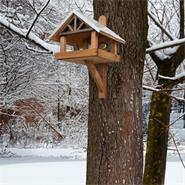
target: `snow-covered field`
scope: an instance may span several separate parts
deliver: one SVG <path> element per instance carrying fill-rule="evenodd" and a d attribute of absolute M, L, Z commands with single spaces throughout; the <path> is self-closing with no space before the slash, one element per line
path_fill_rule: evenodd
<path fill-rule="evenodd" d="M 12 164 L 11 165 L 7 159 L 6 158 L 3 165 L 0 166 L 0 184 L 3 185 L 60 185 L 84 185 L 85 183 L 85 161 L 62 161 L 59 159 L 54 161 L 49 158 L 48 159 L 48 160 L 43 161 L 27 159 L 23 158 L 24 159 L 16 159 L 12 160 Z M 6 162 L 9 164 L 5 164 Z"/>
<path fill-rule="evenodd" d="M 19 149 L 10 150 L 20 157 L 0 158 L 0 185 L 62 185 L 85 185 L 86 171 L 86 163 L 85 158 L 86 154 L 83 150 L 65 149 L 33 149 L 29 150 Z M 165 185 L 185 185 L 185 170 L 182 165 L 179 161 L 177 156 L 169 156 L 167 166 L 167 171 Z"/>

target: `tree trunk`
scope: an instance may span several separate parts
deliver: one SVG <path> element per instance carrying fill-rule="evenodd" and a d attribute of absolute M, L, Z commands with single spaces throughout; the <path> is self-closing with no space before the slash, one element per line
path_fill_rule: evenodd
<path fill-rule="evenodd" d="M 98 97 L 97 87 L 91 78 L 90 79 L 89 111 L 88 132 L 87 168 L 87 185 L 109 185 L 124 184 L 128 185 L 142 184 L 142 175 L 143 155 L 142 132 L 142 102 L 142 79 L 145 55 L 147 31 L 147 0 L 94 0 L 94 14 L 96 20 L 100 15 L 104 15 L 107 17 L 108 27 L 117 33 L 126 40 L 125 50 L 122 45 L 120 48 L 120 53 L 125 56 L 123 61 L 120 63 L 109 64 L 108 69 L 107 90 L 107 99 L 100 100 Z"/>
<path fill-rule="evenodd" d="M 185 102 L 183 102 L 183 115 L 184 113 L 183 118 L 183 128 L 185 128 Z M 185 100 L 185 90 L 184 93 L 183 97 Z"/>
<path fill-rule="evenodd" d="M 149 120 L 147 145 L 146 158 L 144 177 L 144 184 L 149 185 L 160 185 L 164 184 L 165 172 L 166 162 L 166 158 L 168 143 L 168 131 L 169 121 L 171 106 L 171 99 L 169 96 L 162 94 L 159 92 L 154 92 L 151 101 L 152 101 Z"/>
<path fill-rule="evenodd" d="M 151 104 L 149 120 L 148 126 L 147 145 L 145 164 L 144 177 L 144 184 L 147 185 L 162 185 L 164 184 L 165 176 L 166 162 L 168 143 L 169 125 L 170 121 L 171 103 L 170 91 L 167 91 L 168 95 L 164 94 L 160 92 L 153 92 L 151 100 Z M 166 63 L 164 62 L 159 65 L 158 66 L 159 74 L 165 76 L 169 76 L 173 77 L 175 74 L 177 66 L 174 66 L 174 63 L 172 59 L 171 61 L 170 61 Z M 170 83 L 169 80 L 161 79 L 159 79 L 158 84 L 159 86 L 163 86 L 165 90 L 166 85 L 168 89 L 172 89 L 174 85 Z"/>

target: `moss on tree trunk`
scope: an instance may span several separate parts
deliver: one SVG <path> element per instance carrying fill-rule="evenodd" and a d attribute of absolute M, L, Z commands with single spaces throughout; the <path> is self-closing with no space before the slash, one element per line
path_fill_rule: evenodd
<path fill-rule="evenodd" d="M 170 91 L 167 91 L 168 95 L 160 92 L 153 92 L 151 100 L 151 104 L 149 120 L 148 126 L 147 145 L 145 164 L 144 177 L 144 185 L 163 185 L 164 183 L 165 175 L 166 161 L 168 144 L 169 126 L 170 122 L 171 102 Z M 159 71 L 159 75 L 160 74 L 164 76 L 173 76 L 175 75 L 176 67 L 173 67 L 173 63 L 165 63 L 158 66 Z M 159 79 L 158 84 L 160 86 L 165 88 L 172 89 L 173 85 L 170 85 L 170 84 L 169 80 L 161 79 Z"/>
<path fill-rule="evenodd" d="M 151 111 L 149 119 L 148 134 L 147 144 L 146 159 L 144 178 L 144 184 L 149 185 L 159 185 L 164 184 L 165 171 L 166 163 L 166 155 L 168 143 L 168 130 L 170 114 L 171 106 L 171 99 L 169 96 L 162 94 L 159 92 L 154 92 L 151 100 L 152 102 L 151 107 Z"/>

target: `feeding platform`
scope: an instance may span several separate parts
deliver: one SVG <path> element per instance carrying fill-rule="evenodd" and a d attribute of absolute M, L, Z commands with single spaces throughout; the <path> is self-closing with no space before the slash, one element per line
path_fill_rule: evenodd
<path fill-rule="evenodd" d="M 99 98 L 106 98 L 106 82 L 108 66 L 108 63 L 121 62 L 123 57 L 118 54 L 118 44 L 125 44 L 125 40 L 123 39 L 111 30 L 106 27 L 106 17 L 101 15 L 98 22 L 93 19 L 87 17 L 78 12 L 74 11 L 73 10 L 52 34 L 50 37 L 50 40 L 60 43 L 60 51 L 54 54 L 54 58 L 58 60 L 62 60 L 74 63 L 84 64 L 88 66 L 87 67 L 92 77 L 95 81 L 98 87 L 99 91 Z"/>

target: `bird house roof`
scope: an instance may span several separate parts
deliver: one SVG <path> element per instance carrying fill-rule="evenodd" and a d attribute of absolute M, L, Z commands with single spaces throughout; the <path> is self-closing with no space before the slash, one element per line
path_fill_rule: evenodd
<path fill-rule="evenodd" d="M 125 44 L 125 40 L 123 39 L 122 38 L 107 27 L 106 26 L 101 24 L 97 21 L 89 17 L 85 16 L 77 11 L 72 11 L 62 22 L 54 31 L 49 38 L 51 40 L 58 42 L 60 42 L 60 34 L 72 18 L 75 16 L 91 28 L 97 32 L 105 36 L 117 41 L 118 42 Z"/>

